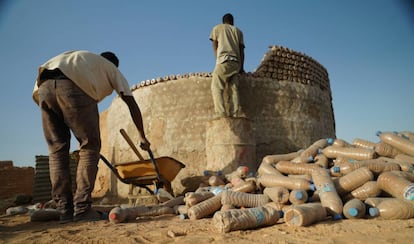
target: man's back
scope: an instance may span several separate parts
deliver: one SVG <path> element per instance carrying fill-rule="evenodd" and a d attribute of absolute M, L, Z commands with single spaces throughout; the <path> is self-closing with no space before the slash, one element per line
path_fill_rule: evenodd
<path fill-rule="evenodd" d="M 228 60 L 241 61 L 240 46 L 244 46 L 243 33 L 236 27 L 232 25 L 228 24 L 219 24 L 214 27 L 210 35 L 210 40 L 218 42 L 217 53 L 217 63 L 221 63 Z"/>

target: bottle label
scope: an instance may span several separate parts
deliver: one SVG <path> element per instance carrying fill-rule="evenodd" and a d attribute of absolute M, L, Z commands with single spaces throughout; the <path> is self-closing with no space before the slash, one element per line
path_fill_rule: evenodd
<path fill-rule="evenodd" d="M 411 201 L 414 201 L 414 184 L 412 184 L 407 187 L 406 188 L 404 191 L 404 198 Z"/>

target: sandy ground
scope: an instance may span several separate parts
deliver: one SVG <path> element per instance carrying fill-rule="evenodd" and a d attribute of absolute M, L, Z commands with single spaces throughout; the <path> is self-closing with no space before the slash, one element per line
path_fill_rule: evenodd
<path fill-rule="evenodd" d="M 212 218 L 206 218 L 198 220 L 181 219 L 176 215 L 166 215 L 155 217 L 149 217 L 138 219 L 133 222 L 114 224 L 106 220 L 92 222 L 60 224 L 56 221 L 44 222 L 30 222 L 30 217 L 26 214 L 7 216 L 0 217 L 0 243 L 197 243 L 309 243 L 407 243 L 413 243 L 414 235 L 414 219 L 404 220 L 358 219 L 328 220 L 314 224 L 308 227 L 290 227 L 280 219 L 278 223 L 274 225 L 253 230 L 235 231 L 228 233 L 220 233 L 212 223 Z"/>

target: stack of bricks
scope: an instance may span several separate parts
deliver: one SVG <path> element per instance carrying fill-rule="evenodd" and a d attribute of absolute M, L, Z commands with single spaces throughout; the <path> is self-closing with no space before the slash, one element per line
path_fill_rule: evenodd
<path fill-rule="evenodd" d="M 34 167 L 14 167 L 12 161 L 0 161 L 0 199 L 4 199 L 11 198 L 23 194 L 32 195 L 33 191 L 34 171 Z"/>
<path fill-rule="evenodd" d="M 291 49 L 279 46 L 270 46 L 270 51 L 265 54 L 260 65 L 253 74 L 253 76 L 278 80 L 291 81 L 314 86 L 318 86 L 323 90 L 328 90 L 330 89 L 328 73 L 324 67 L 312 58 L 299 52 L 291 50 Z"/>

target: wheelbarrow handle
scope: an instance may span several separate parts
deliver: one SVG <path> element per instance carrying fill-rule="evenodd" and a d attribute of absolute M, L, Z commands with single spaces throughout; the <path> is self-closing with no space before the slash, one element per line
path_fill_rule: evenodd
<path fill-rule="evenodd" d="M 156 172 L 157 177 L 160 181 L 161 179 L 161 178 L 159 170 L 157 164 L 153 155 L 153 153 L 151 149 L 148 149 L 148 153 L 151 161 L 153 165 Z"/>
<path fill-rule="evenodd" d="M 139 152 L 137 148 L 134 144 L 133 142 L 124 129 L 120 129 L 120 132 L 121 134 L 124 138 L 131 148 L 141 161 L 145 160 L 144 159 L 140 153 Z"/>

